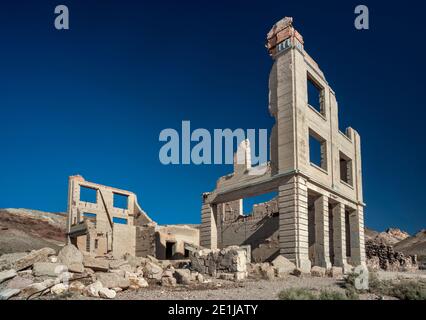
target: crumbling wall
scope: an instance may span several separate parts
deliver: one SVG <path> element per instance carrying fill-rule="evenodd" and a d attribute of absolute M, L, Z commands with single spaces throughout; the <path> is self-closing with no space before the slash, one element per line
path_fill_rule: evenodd
<path fill-rule="evenodd" d="M 410 255 L 406 256 L 401 252 L 395 251 L 393 247 L 384 243 L 378 243 L 372 240 L 368 240 L 366 243 L 366 248 L 367 264 L 369 268 L 376 271 L 381 269 L 389 271 L 411 271 L 418 270 L 419 268 L 416 255 Z"/>
<path fill-rule="evenodd" d="M 254 205 L 252 213 L 246 216 L 241 214 L 240 200 L 222 204 L 218 208 L 218 220 L 220 221 L 218 225 L 218 242 L 219 248 L 223 248 L 234 245 L 250 245 L 252 253 L 252 260 L 256 262 L 273 260 L 279 253 L 278 228 L 279 230 L 278 203 L 276 198 L 275 198 L 267 202 Z"/>
<path fill-rule="evenodd" d="M 204 274 L 208 274 L 211 276 L 229 280 L 241 280 L 247 277 L 247 251 L 237 246 L 231 246 L 223 249 L 204 249 L 191 251 L 189 256 L 191 263 L 191 268 L 196 271 Z"/>
<path fill-rule="evenodd" d="M 151 225 L 150 226 L 136 227 L 136 246 L 135 250 L 136 252 L 136 256 L 141 257 L 145 257 L 149 255 L 152 256 L 156 256 L 156 251 L 155 226 Z"/>
<path fill-rule="evenodd" d="M 199 229 L 195 228 L 185 225 L 168 225 L 164 226 L 157 226 L 156 231 L 156 257 L 159 259 L 182 259 L 188 257 L 188 252 L 185 251 L 185 243 L 191 244 L 197 246 L 199 245 Z M 171 245 L 172 249 L 171 256 L 167 256 L 167 245 Z"/>

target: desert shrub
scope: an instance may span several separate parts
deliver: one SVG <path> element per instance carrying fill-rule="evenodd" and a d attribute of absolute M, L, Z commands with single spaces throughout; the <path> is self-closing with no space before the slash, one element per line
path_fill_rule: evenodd
<path fill-rule="evenodd" d="M 346 296 L 348 300 L 359 300 L 359 296 L 358 291 L 354 288 L 356 287 L 351 287 L 353 288 L 346 288 L 345 293 Z"/>
<path fill-rule="evenodd" d="M 391 287 L 390 295 L 395 297 L 401 300 L 426 300 L 426 284 L 418 281 L 402 281 L 395 284 Z"/>
<path fill-rule="evenodd" d="M 346 295 L 338 291 L 328 290 L 322 290 L 319 295 L 319 300 L 347 300 L 348 298 Z"/>
<path fill-rule="evenodd" d="M 280 292 L 278 296 L 280 300 L 315 300 L 316 296 L 308 289 L 302 288 L 289 288 L 291 289 L 286 289 Z"/>
<path fill-rule="evenodd" d="M 426 300 L 426 282 L 419 280 L 420 281 L 410 280 L 402 280 L 397 282 L 390 280 L 382 280 L 378 279 L 376 275 L 372 273 L 369 280 L 369 290 L 370 292 L 378 295 L 395 297 L 401 300 Z"/>

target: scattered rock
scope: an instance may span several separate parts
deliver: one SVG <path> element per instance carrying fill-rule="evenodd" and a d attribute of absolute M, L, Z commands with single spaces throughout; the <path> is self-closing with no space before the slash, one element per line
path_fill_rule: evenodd
<path fill-rule="evenodd" d="M 234 280 L 234 274 L 232 273 L 218 273 L 217 275 L 219 279 L 231 281 Z"/>
<path fill-rule="evenodd" d="M 165 286 L 172 287 L 176 286 L 177 282 L 175 278 L 173 277 L 163 277 L 162 276 L 161 281 L 162 286 Z"/>
<path fill-rule="evenodd" d="M 84 267 L 82 263 L 83 261 L 83 255 L 74 245 L 70 244 L 69 244 L 65 246 L 59 251 L 58 257 L 58 261 L 67 266 L 69 271 L 79 273 L 83 273 L 84 271 Z"/>
<path fill-rule="evenodd" d="M 196 281 L 200 283 L 204 283 L 204 276 L 202 274 L 198 273 L 196 276 Z"/>
<path fill-rule="evenodd" d="M 290 274 L 296 267 L 296 265 L 292 262 L 283 256 L 279 255 L 272 261 L 271 265 L 275 267 L 275 269 L 277 276 L 281 277 L 287 274 Z"/>
<path fill-rule="evenodd" d="M 291 274 L 295 276 L 300 277 L 302 276 L 303 272 L 300 268 L 295 268 Z"/>
<path fill-rule="evenodd" d="M 17 261 L 21 259 L 27 255 L 28 254 L 24 252 L 20 252 L 18 253 L 12 253 L 4 254 L 0 256 L 0 271 L 6 270 L 13 269 L 16 262 Z"/>
<path fill-rule="evenodd" d="M 31 251 L 30 253 L 17 260 L 13 263 L 14 267 L 15 270 L 19 271 L 27 268 L 32 266 L 33 265 L 37 262 L 44 262 L 48 261 L 48 257 L 57 254 L 55 250 L 51 248 L 41 248 L 43 249 L 35 250 Z"/>
<path fill-rule="evenodd" d="M 5 289 L 1 291 L 0 292 L 0 300 L 7 300 L 14 296 L 18 295 L 21 291 L 22 290 L 16 289 Z"/>
<path fill-rule="evenodd" d="M 19 289 L 21 290 L 27 287 L 33 283 L 33 280 L 26 278 L 24 278 L 18 275 L 7 283 L 7 288 L 12 289 Z"/>
<path fill-rule="evenodd" d="M 134 268 L 136 269 L 138 267 L 142 266 L 143 264 L 142 262 L 144 258 L 139 257 L 135 257 L 129 254 L 125 254 L 124 258 L 127 262 L 129 264 Z"/>
<path fill-rule="evenodd" d="M 130 282 L 128 278 L 123 277 L 120 275 L 116 273 L 102 273 L 98 272 L 100 273 L 96 273 L 96 279 L 101 282 L 101 284 L 105 287 L 110 288 L 119 287 L 125 289 L 123 288 L 127 288 L 130 286 Z"/>
<path fill-rule="evenodd" d="M 234 274 L 234 280 L 237 281 L 241 281 L 247 278 L 247 272 L 237 272 L 235 273 Z M 200 281 L 201 283 L 204 281 Z"/>
<path fill-rule="evenodd" d="M 4 271 L 0 272 L 0 283 L 4 282 L 5 281 L 13 278 L 17 276 L 17 274 L 16 270 L 11 269 L 11 270 Z"/>
<path fill-rule="evenodd" d="M 332 266 L 328 271 L 328 276 L 335 278 L 339 278 L 343 277 L 343 269 L 342 267 L 338 267 Z"/>
<path fill-rule="evenodd" d="M 103 287 L 102 283 L 99 281 L 97 281 L 93 283 L 84 288 L 84 294 L 91 297 L 99 297 L 99 292 Z"/>
<path fill-rule="evenodd" d="M 62 283 L 60 283 L 55 285 L 50 289 L 50 290 L 52 294 L 59 295 L 63 294 L 68 291 L 69 286 Z"/>
<path fill-rule="evenodd" d="M 163 269 L 159 266 L 151 262 L 147 262 L 143 270 L 144 274 L 147 278 L 152 279 L 160 280 L 162 277 Z"/>
<path fill-rule="evenodd" d="M 34 283 L 22 289 L 22 293 L 27 297 L 37 293 L 38 292 L 43 293 L 48 287 L 45 283 L 41 282 L 42 283 Z"/>
<path fill-rule="evenodd" d="M 67 271 L 68 270 L 66 266 L 61 264 L 56 263 L 44 262 L 38 262 L 33 265 L 33 274 L 38 277 L 39 276 L 43 276 L 56 277 L 63 272 Z"/>
<path fill-rule="evenodd" d="M 118 260 L 113 260 L 109 262 L 109 268 L 112 269 L 117 269 L 122 266 L 124 265 L 128 265 L 129 263 L 129 262 L 123 259 L 116 259 Z"/>
<path fill-rule="evenodd" d="M 176 279 L 178 284 L 189 285 L 191 282 L 191 273 L 189 269 L 176 269 L 173 274 Z"/>
<path fill-rule="evenodd" d="M 326 269 L 322 267 L 317 266 L 313 266 L 311 269 L 311 276 L 316 277 L 325 277 L 326 271 Z"/>
<path fill-rule="evenodd" d="M 104 287 L 99 289 L 98 293 L 101 298 L 108 299 L 114 299 L 116 296 L 116 291 Z"/>
<path fill-rule="evenodd" d="M 261 269 L 260 269 L 262 277 L 267 280 L 274 280 L 275 276 L 275 269 L 270 265 L 266 263 L 264 263 L 261 265 Z"/>
<path fill-rule="evenodd" d="M 89 268 L 95 271 L 107 272 L 109 269 L 109 263 L 107 260 L 103 259 L 95 258 L 88 255 L 85 255 L 83 259 L 83 263 L 84 267 Z"/>
<path fill-rule="evenodd" d="M 69 291 L 73 293 L 75 293 L 82 294 L 84 290 L 85 286 L 82 282 L 78 281 L 74 281 L 69 284 Z"/>

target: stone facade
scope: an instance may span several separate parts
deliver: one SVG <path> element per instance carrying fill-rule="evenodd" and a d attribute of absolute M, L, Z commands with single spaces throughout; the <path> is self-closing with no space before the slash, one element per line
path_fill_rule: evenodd
<path fill-rule="evenodd" d="M 69 182 L 67 232 L 69 241 L 75 245 L 84 253 L 100 256 L 110 254 L 117 258 L 121 258 L 127 254 L 139 257 L 156 256 L 162 259 L 169 258 L 174 259 L 185 256 L 184 241 L 195 245 L 199 245 L 199 233 L 198 229 L 185 226 L 159 226 L 142 210 L 137 201 L 136 195 L 131 192 L 86 181 L 82 176 L 70 176 Z M 169 257 L 167 255 L 167 243 L 173 243 L 173 255 Z M 82 196 L 83 189 L 92 194 L 91 200 Z M 118 206 L 115 200 L 117 195 L 124 199 Z"/>
<path fill-rule="evenodd" d="M 330 87 L 318 65 L 304 49 L 304 38 L 294 29 L 292 18 L 284 18 L 273 26 L 267 37 L 267 50 L 274 61 L 269 78 L 269 111 L 275 120 L 270 139 L 270 162 L 261 167 L 251 167 L 249 142 L 245 141 L 240 145 L 234 158 L 234 172 L 219 179 L 213 192 L 203 194 L 201 216 L 200 245 L 212 249 L 232 244 L 229 240 L 223 243 L 223 222 L 236 221 L 235 217 L 241 215 L 241 199 L 271 192 L 277 192 L 279 252 L 302 270 L 309 271 L 312 265 L 328 268 L 334 266 L 346 268 L 350 265 L 365 265 L 364 232 L 364 208 L 362 188 L 361 152 L 360 135 L 353 128 L 347 128 L 345 134 L 339 130 L 338 107 L 335 93 Z M 317 109 L 309 97 L 308 90 L 309 84 L 318 90 Z M 315 163 L 312 158 L 315 145 L 310 141 L 317 141 L 321 160 Z M 248 221 L 257 217 L 243 218 Z M 235 239 L 236 244 L 242 241 Z"/>

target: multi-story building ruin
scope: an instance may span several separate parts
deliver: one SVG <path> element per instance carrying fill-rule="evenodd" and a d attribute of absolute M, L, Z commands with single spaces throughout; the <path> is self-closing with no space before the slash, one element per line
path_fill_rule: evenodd
<path fill-rule="evenodd" d="M 69 241 L 75 245 L 82 251 L 89 254 L 100 255 L 110 254 L 119 258 L 126 254 L 137 256 L 145 256 L 150 255 L 162 259 L 176 259 L 183 258 L 188 254 L 185 250 L 184 243 L 199 245 L 199 230 L 185 225 L 161 226 L 154 222 L 139 205 L 135 193 L 86 181 L 82 176 L 71 176 L 69 179 L 67 228 Z"/>
<path fill-rule="evenodd" d="M 275 120 L 270 139 L 270 160 L 264 172 L 250 166 L 250 146 L 245 140 L 239 147 L 237 154 L 243 154 L 244 161 L 234 162 L 234 173 L 220 178 L 214 191 L 203 195 L 201 216 L 200 245 L 210 248 L 220 248 L 233 244 L 250 244 L 253 252 L 262 246 L 271 250 L 262 259 L 274 254 L 274 246 L 269 244 L 276 241 L 276 254 L 280 254 L 294 262 L 298 268 L 307 271 L 314 265 L 328 268 L 334 266 L 345 268 L 349 265 L 365 265 L 364 232 L 364 210 L 362 182 L 360 136 L 353 128 L 347 128 L 345 134 L 339 130 L 338 107 L 336 96 L 318 65 L 305 51 L 303 38 L 293 27 L 292 18 L 284 18 L 273 26 L 267 36 L 267 50 L 274 61 L 269 78 L 269 111 Z M 242 199 L 266 193 L 277 191 L 277 198 L 268 203 L 262 204 L 249 216 L 242 215 Z M 316 99 L 311 99 L 311 90 L 317 93 Z M 316 151 L 319 155 L 318 159 L 313 159 Z"/>

